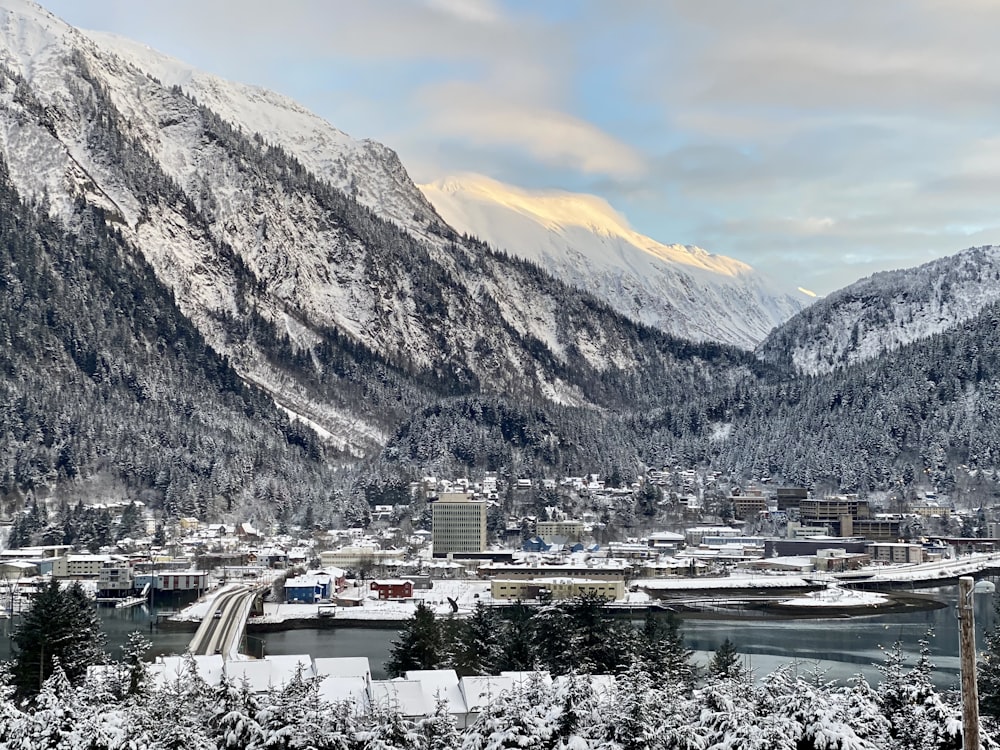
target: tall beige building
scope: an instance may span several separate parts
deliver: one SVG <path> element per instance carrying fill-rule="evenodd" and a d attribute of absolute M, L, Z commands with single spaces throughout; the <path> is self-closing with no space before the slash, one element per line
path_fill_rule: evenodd
<path fill-rule="evenodd" d="M 451 553 L 480 552 L 485 550 L 487 537 L 486 525 L 487 505 L 485 501 L 475 500 L 471 494 L 459 493 L 442 493 L 437 500 L 432 502 L 432 536 L 433 556 L 442 557 Z"/>

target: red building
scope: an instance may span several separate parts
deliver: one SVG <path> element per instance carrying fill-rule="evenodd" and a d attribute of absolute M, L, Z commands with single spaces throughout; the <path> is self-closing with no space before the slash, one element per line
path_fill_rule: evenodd
<path fill-rule="evenodd" d="M 397 579 L 384 579 L 371 581 L 370 590 L 378 592 L 378 597 L 380 600 L 389 599 L 400 599 L 411 598 L 413 594 L 413 584 L 411 580 Z"/>

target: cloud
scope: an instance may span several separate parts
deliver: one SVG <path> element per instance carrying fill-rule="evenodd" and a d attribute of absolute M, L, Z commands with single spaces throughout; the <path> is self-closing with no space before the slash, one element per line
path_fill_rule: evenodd
<path fill-rule="evenodd" d="M 538 160 L 557 166 L 573 169 L 585 174 L 610 176 L 620 178 L 635 178 L 644 172 L 643 158 L 637 151 L 589 123 L 558 110 L 509 99 L 501 99 L 478 87 L 458 84 L 435 87 L 423 93 L 423 102 L 428 115 L 424 125 L 430 132 L 486 148 L 495 146 L 522 149 Z"/>
<path fill-rule="evenodd" d="M 815 4 L 794 0 L 650 0 L 525 3 L 518 0 L 294 0 L 276 10 L 273 0 L 87 0 L 51 0 L 50 9 L 77 24 L 120 32 L 226 77 L 269 86 L 292 95 L 353 135 L 380 139 L 397 149 L 415 177 L 426 182 L 453 172 L 476 171 L 519 185 L 601 193 L 639 230 L 662 241 L 699 245 L 824 293 L 882 267 L 911 265 L 975 244 L 1000 241 L 993 197 L 1000 188 L 1000 61 L 1000 4 L 990 0 L 859 0 Z"/>
<path fill-rule="evenodd" d="M 479 24 L 492 24 L 498 22 L 502 17 L 502 12 L 497 4 L 488 0 L 424 0 L 427 6 L 459 19 Z"/>

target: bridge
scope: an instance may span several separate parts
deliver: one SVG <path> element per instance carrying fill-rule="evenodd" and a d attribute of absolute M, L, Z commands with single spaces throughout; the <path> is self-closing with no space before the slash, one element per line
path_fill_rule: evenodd
<path fill-rule="evenodd" d="M 225 660 L 237 658 L 244 634 L 247 620 L 252 610 L 254 602 L 267 589 L 258 585 L 236 584 L 224 588 L 217 592 L 210 603 L 207 613 L 189 644 L 188 650 L 194 655 L 221 654 Z"/>

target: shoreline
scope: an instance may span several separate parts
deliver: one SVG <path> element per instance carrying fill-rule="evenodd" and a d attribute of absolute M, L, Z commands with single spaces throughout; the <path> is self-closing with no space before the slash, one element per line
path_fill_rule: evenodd
<path fill-rule="evenodd" d="M 647 611 L 665 614 L 670 612 L 685 620 L 804 620 L 847 619 L 911 611 L 927 611 L 950 606 L 931 595 L 914 592 L 888 592 L 884 602 L 874 603 L 833 605 L 827 604 L 789 604 L 785 602 L 792 591 L 771 589 L 766 598 L 732 596 L 732 592 L 713 592 L 721 595 L 703 597 L 700 601 L 703 607 L 691 602 L 676 601 L 672 605 L 669 599 L 652 600 L 646 604 L 621 604 L 611 607 L 612 616 L 619 618 L 643 617 Z M 322 617 L 317 616 L 291 617 L 275 620 L 260 618 L 249 618 L 246 624 L 246 632 L 250 634 L 273 633 L 294 630 L 331 630 L 339 628 L 361 628 L 385 630 L 399 630 L 410 618 L 390 617 L 382 618 L 342 616 Z M 164 620 L 157 625 L 158 629 L 179 632 L 195 632 L 200 624 L 198 619 Z M 757 593 L 743 590 L 743 594 Z M 796 592 L 801 594 L 801 587 L 797 587 Z"/>

